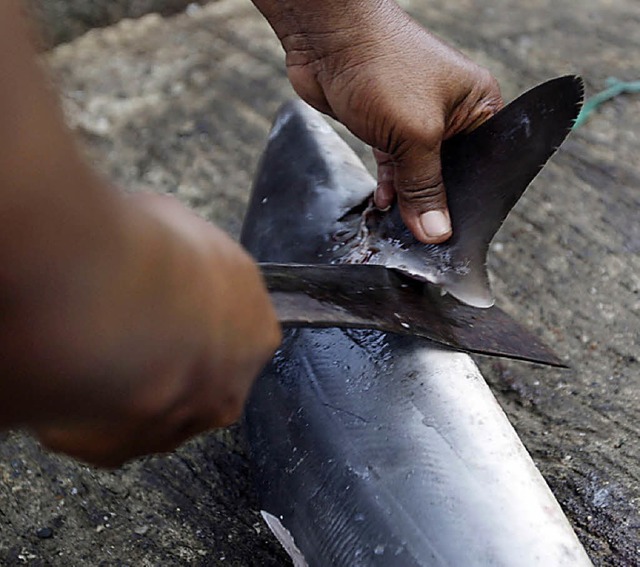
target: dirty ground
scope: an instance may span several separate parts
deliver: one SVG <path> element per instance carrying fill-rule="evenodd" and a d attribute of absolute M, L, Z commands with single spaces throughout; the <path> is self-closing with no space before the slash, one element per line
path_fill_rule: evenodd
<path fill-rule="evenodd" d="M 490 264 L 498 304 L 549 342 L 572 368 L 566 371 L 479 358 L 487 380 L 566 512 L 596 566 L 640 566 L 640 95 L 623 95 L 604 105 L 572 136 L 532 186 L 493 243 Z M 146 188 L 173 194 L 237 237 L 254 170 L 276 108 L 292 93 L 286 79 L 281 50 L 270 29 L 247 0 L 222 0 L 168 19 L 153 15 L 91 32 L 51 52 L 47 58 L 63 92 L 68 117 L 94 163 L 128 191 Z M 290 564 L 261 522 L 251 488 L 250 470 L 237 427 L 200 437 L 171 455 L 144 459 L 116 471 L 97 471 L 43 452 L 27 435 L 7 433 L 0 445 L 0 565 L 186 565 L 275 566 Z M 497 0 L 407 0 L 402 3 L 416 18 L 491 69 L 500 81 L 506 100 L 550 77 L 568 73 L 583 74 L 589 95 L 603 89 L 608 76 L 626 80 L 640 79 L 640 14 L 636 0 L 587 0 L 572 2 Z"/>

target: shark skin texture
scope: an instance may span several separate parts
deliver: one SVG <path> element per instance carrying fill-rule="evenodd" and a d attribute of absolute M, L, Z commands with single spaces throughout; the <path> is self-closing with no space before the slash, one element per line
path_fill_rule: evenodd
<path fill-rule="evenodd" d="M 258 379 L 246 408 L 245 423 L 263 517 L 298 566 L 515 566 L 519 567 L 584 566 L 592 565 L 562 511 L 469 355 L 422 338 L 370 329 L 302 328 L 287 329 L 280 349 Z M 256 178 L 241 241 L 259 262 L 321 264 L 379 263 L 445 288 L 453 296 L 479 307 L 492 304 L 484 260 L 489 241 L 528 184 L 565 137 L 580 107 L 582 83 L 573 76 L 547 82 L 521 97 L 465 139 L 453 139 L 442 152 L 456 240 L 439 249 L 414 242 L 393 210 L 383 215 L 367 206 L 376 183 L 355 155 L 318 113 L 298 100 L 285 105 L 276 118 Z M 479 188 L 480 195 L 464 200 L 465 183 L 467 193 Z M 476 212 L 489 198 L 484 217 Z"/>

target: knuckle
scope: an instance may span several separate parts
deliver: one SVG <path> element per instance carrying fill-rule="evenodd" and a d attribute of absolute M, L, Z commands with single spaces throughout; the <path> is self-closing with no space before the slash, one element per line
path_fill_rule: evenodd
<path fill-rule="evenodd" d="M 479 82 L 486 98 L 494 100 L 502 100 L 501 92 L 499 84 L 497 80 L 489 70 L 481 66 L 480 71 L 481 76 Z"/>
<path fill-rule="evenodd" d="M 444 138 L 447 139 L 460 132 L 468 132 L 473 130 L 501 109 L 504 105 L 498 82 L 488 69 L 474 64 L 467 70 L 466 79 L 463 83 L 462 94 L 451 109 L 448 115 Z"/>
<path fill-rule="evenodd" d="M 397 146 L 397 153 L 393 156 L 401 161 L 418 159 L 419 155 L 425 152 L 430 153 L 434 151 L 442 141 L 445 129 L 445 117 L 442 111 L 433 110 L 430 114 L 431 119 L 420 122 L 414 121 L 411 126 L 403 131 L 401 140 Z"/>
<path fill-rule="evenodd" d="M 430 210 L 440 208 L 442 207 L 442 200 L 439 196 L 431 195 L 423 195 L 413 194 L 401 199 L 401 206 L 406 206 L 410 208 L 422 211 Z"/>
<path fill-rule="evenodd" d="M 471 107 L 470 111 L 476 120 L 479 118 L 487 118 L 496 113 L 504 105 L 499 85 L 496 79 L 489 70 L 483 67 L 479 67 L 477 80 L 475 81 L 471 92 L 471 96 L 467 97 L 466 101 Z"/>
<path fill-rule="evenodd" d="M 429 209 L 442 207 L 444 203 L 445 199 L 443 187 L 441 181 L 429 181 L 421 183 L 415 184 L 399 188 L 398 196 L 401 204 L 413 208 Z"/>

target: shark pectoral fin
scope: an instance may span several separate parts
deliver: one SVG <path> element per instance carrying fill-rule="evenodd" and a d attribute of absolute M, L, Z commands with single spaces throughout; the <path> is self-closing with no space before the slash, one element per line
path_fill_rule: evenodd
<path fill-rule="evenodd" d="M 567 136 L 580 110 L 583 98 L 583 85 L 580 77 L 568 76 L 548 81 L 525 93 L 471 133 L 454 137 L 444 144 L 442 152 L 443 173 L 453 227 L 453 236 L 446 245 L 453 265 L 466 265 L 465 271 L 451 271 L 444 285 L 445 289 L 461 300 L 480 306 L 488 306 L 491 296 L 486 269 L 486 257 L 489 244 L 513 207 L 531 182 Z"/>

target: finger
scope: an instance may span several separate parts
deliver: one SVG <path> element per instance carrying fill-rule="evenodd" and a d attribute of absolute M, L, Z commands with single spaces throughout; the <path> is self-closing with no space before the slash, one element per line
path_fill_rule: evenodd
<path fill-rule="evenodd" d="M 445 242 L 452 234 L 451 222 L 447 206 L 446 193 L 442 177 L 440 155 L 440 143 L 432 148 L 426 150 L 422 149 L 415 149 L 403 157 L 397 164 L 395 170 L 395 183 L 402 218 L 407 226 L 418 240 L 430 244 Z"/>
<path fill-rule="evenodd" d="M 374 195 L 374 202 L 377 207 L 382 210 L 386 210 L 392 205 L 395 194 L 394 178 L 395 176 L 395 167 L 393 162 L 391 156 L 387 153 L 374 149 L 373 153 L 377 163 L 377 186 Z"/>

